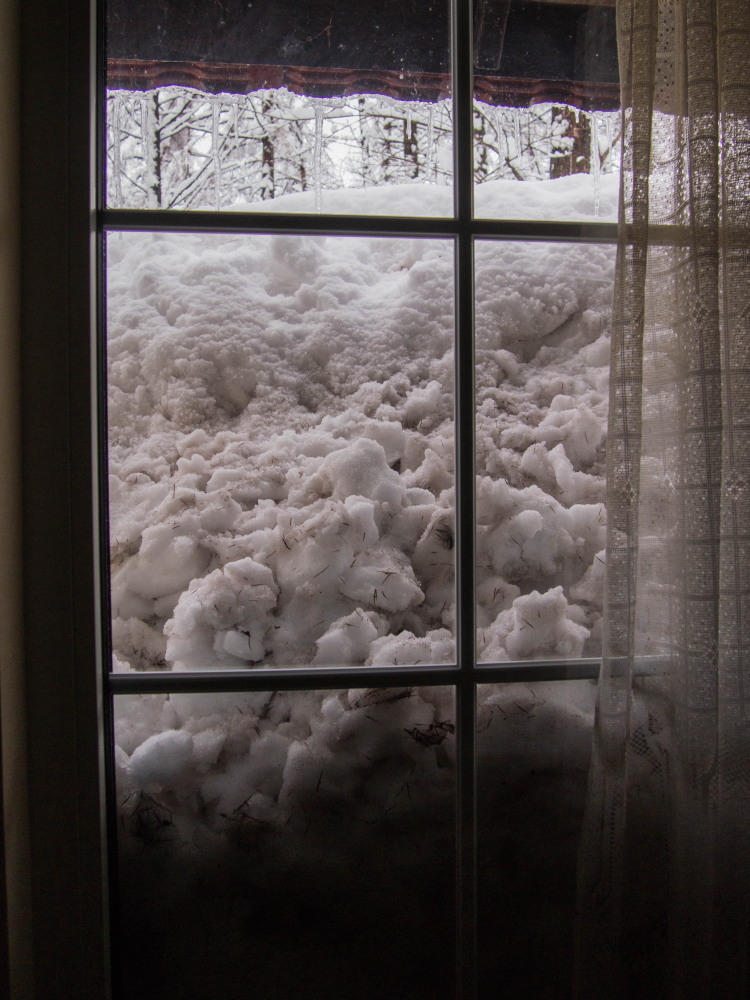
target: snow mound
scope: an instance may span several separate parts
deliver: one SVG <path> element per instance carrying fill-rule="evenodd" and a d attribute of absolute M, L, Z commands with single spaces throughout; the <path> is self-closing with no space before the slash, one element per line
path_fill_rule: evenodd
<path fill-rule="evenodd" d="M 446 241 L 424 239 L 120 234 L 109 239 L 109 355 L 112 577 L 115 653 L 120 669 L 202 669 L 274 665 L 450 661 L 454 654 L 444 634 L 454 627 L 452 248 Z M 597 652 L 602 577 L 593 563 L 604 544 L 604 452 L 613 252 L 609 247 L 481 243 L 476 250 L 477 325 L 478 611 L 480 627 L 494 630 L 486 648 L 499 658 Z M 497 620 L 519 597 L 540 601 L 557 588 L 580 611 L 576 641 L 563 629 L 540 644 L 499 638 Z M 577 179 L 517 186 L 525 211 L 544 200 L 564 210 Z M 397 211 L 415 196 L 415 185 L 341 194 L 353 211 L 358 197 Z M 513 181 L 496 182 L 497 208 Z"/>
<path fill-rule="evenodd" d="M 207 670 L 303 664 L 388 666 L 448 663 L 456 657 L 452 246 L 439 240 L 124 234 L 109 237 L 109 406 L 113 637 L 116 670 Z M 289 909 L 315 898 L 356 899 L 374 926 L 391 926 L 393 913 L 405 913 L 412 929 L 452 882 L 455 705 L 451 688 L 414 688 L 392 687 L 351 691 L 117 697 L 116 754 L 126 925 L 148 929 L 165 949 L 179 924 L 190 941 L 207 927 L 228 927 L 218 947 L 238 941 L 237 968 L 244 971 L 254 929 L 278 926 L 286 947 Z M 476 249 L 477 644 L 482 663 L 597 654 L 600 646 L 605 543 L 604 460 L 613 250 L 603 247 L 480 242 Z M 515 810 L 523 848 L 552 828 L 576 842 L 570 800 L 554 790 L 570 772 L 583 800 L 594 686 L 581 683 L 482 686 L 479 705 L 479 765 L 504 779 L 489 791 L 499 804 L 485 828 L 495 851 Z M 517 196 L 564 209 L 577 181 L 516 185 Z M 411 191 L 347 192 L 341 201 L 397 210 L 417 194 Z M 362 864 L 369 896 L 352 891 L 351 858 Z M 477 199 L 507 199 L 512 185 L 500 182 Z M 211 887 L 196 906 L 193 884 Z M 437 205 L 444 192 L 431 190 L 424 205 Z M 271 950 L 263 937 L 254 969 Z M 402 852 L 418 842 L 418 860 Z"/>

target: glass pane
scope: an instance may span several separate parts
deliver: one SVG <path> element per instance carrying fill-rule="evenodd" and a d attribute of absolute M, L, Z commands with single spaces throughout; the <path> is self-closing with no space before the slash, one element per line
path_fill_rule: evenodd
<path fill-rule="evenodd" d="M 388 238 L 117 234 L 108 239 L 108 363 L 113 634 L 116 670 L 227 668 L 278 665 L 380 665 L 451 662 L 454 656 L 453 449 L 453 266 L 452 242 Z"/>
<path fill-rule="evenodd" d="M 620 105 L 614 2 L 563 4 L 525 0 L 474 0 L 475 42 L 475 165 L 475 210 L 478 218 L 523 218 L 555 220 L 617 219 L 619 173 Z"/>
<path fill-rule="evenodd" d="M 249 997 L 295 1000 L 400 997 L 450 998 L 454 995 L 455 775 L 453 694 L 449 688 L 394 689 L 327 692 L 116 697 L 116 754 L 120 884 L 117 944 L 125 1000 L 245 1000 Z"/>
<path fill-rule="evenodd" d="M 449 62 L 449 0 L 406 5 L 394 0 L 355 5 L 343 0 L 309 0 L 305 3 L 233 0 L 176 0 L 146 5 L 139 0 L 109 0 L 107 19 L 107 200 L 110 207 L 311 212 L 401 215 L 451 215 L 452 137 Z"/>
<path fill-rule="evenodd" d="M 588 680 L 551 683 L 488 685 L 479 687 L 477 741 L 478 823 L 479 1000 L 496 1000 L 497 996 L 523 997 L 532 1000 L 568 1000 L 571 994 L 575 910 L 576 862 L 587 789 L 596 685 Z"/>
<path fill-rule="evenodd" d="M 602 600 L 605 565 L 605 447 L 608 399 L 609 345 L 615 249 L 607 246 L 478 242 L 476 249 L 477 553 L 478 648 L 480 661 L 600 656 Z"/>

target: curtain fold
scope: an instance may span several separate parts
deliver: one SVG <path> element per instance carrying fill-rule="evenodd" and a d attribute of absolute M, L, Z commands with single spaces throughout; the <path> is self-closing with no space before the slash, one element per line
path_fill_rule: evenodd
<path fill-rule="evenodd" d="M 750 437 L 750 3 L 746 0 L 617 0 L 623 113 L 623 158 L 611 369 L 608 457 L 608 569 L 604 650 L 586 820 L 581 841 L 575 997 L 748 998 L 747 952 L 750 929 Z"/>

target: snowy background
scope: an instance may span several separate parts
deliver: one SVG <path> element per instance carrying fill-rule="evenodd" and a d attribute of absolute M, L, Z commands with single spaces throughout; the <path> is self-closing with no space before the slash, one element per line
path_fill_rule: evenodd
<path fill-rule="evenodd" d="M 295 192 L 310 192 L 313 200 L 285 206 L 288 211 L 316 209 L 332 213 L 348 211 L 337 195 L 343 189 L 375 188 L 406 183 L 442 187 L 452 184 L 452 100 L 434 102 L 396 100 L 376 94 L 311 99 L 279 88 L 244 94 L 208 94 L 182 86 L 168 86 L 144 92 L 109 91 L 107 102 L 107 197 L 110 207 L 190 209 L 230 209 L 253 204 L 266 209 L 269 202 Z M 524 107 L 498 107 L 474 101 L 475 181 L 479 192 L 487 182 L 506 179 L 528 182 L 573 174 L 585 175 L 594 215 L 613 219 L 611 200 L 600 198 L 601 178 L 619 170 L 619 112 L 593 112 L 547 103 Z M 357 210 L 365 214 L 446 214 L 437 202 L 416 197 L 407 210 L 386 201 L 360 202 Z M 512 199 L 502 206 L 502 217 L 523 219 L 526 206 Z M 494 214 L 492 205 L 480 208 L 480 214 Z M 570 209 L 560 205 L 561 217 L 570 218 Z M 547 202 L 547 210 L 557 213 L 558 207 Z"/>
<path fill-rule="evenodd" d="M 262 666 L 446 663 L 454 658 L 453 257 L 449 241 L 386 238 L 117 234 L 108 239 L 108 348 L 114 670 L 184 670 Z M 198 998 L 445 996 L 452 971 L 453 885 L 454 706 L 449 688 L 231 695 L 117 696 L 116 759 L 121 847 L 121 947 L 140 956 L 128 968 L 127 996 Z M 614 254 L 612 247 L 479 242 L 476 251 L 478 649 L 483 662 L 599 653 L 605 537 L 604 478 L 609 332 Z M 482 996 L 496 996 L 501 984 L 526 984 L 526 998 L 566 996 L 577 832 L 585 789 L 594 688 L 589 682 L 485 687 L 479 705 L 481 929 L 490 959 L 484 961 Z M 615 216 L 618 177 L 604 173 L 525 182 L 490 180 L 476 194 L 481 215 L 587 219 Z M 412 183 L 325 193 L 337 212 L 440 215 L 449 213 L 449 188 Z M 275 199 L 274 210 L 313 211 L 322 190 L 306 190 Z M 518 964 L 532 941 L 551 936 L 559 932 L 532 976 Z"/>

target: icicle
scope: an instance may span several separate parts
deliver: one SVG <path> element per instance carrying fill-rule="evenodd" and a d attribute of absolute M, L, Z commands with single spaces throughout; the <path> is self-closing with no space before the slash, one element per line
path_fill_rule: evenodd
<path fill-rule="evenodd" d="M 315 136 L 313 166 L 314 182 L 315 212 L 322 212 L 322 158 L 323 136 L 323 125 L 324 107 L 318 104 L 314 104 Z"/>
<path fill-rule="evenodd" d="M 508 149 L 507 140 L 505 134 L 505 118 L 504 113 L 500 108 L 496 108 L 495 113 L 495 124 L 497 135 L 497 142 L 498 154 L 501 167 L 505 166 L 505 161 L 510 158 L 510 153 Z"/>
<path fill-rule="evenodd" d="M 614 168 L 613 132 L 611 115 L 607 115 L 605 119 L 605 123 L 608 157 L 608 172 L 613 172 Z"/>
<path fill-rule="evenodd" d="M 154 149 L 155 139 L 153 132 L 153 117 L 151 109 L 152 95 L 140 97 L 141 117 L 141 134 L 144 152 L 145 174 L 145 186 L 147 194 L 149 208 L 159 208 L 156 190 L 155 157 L 156 153 Z"/>
<path fill-rule="evenodd" d="M 521 142 L 521 128 L 520 109 L 516 108 L 513 111 L 514 138 L 516 147 L 516 155 L 520 163 L 522 151 Z"/>
<path fill-rule="evenodd" d="M 227 133 L 233 133 L 234 143 L 234 169 L 232 174 L 231 187 L 231 196 L 237 196 L 240 194 L 242 181 L 244 174 L 244 170 L 242 166 L 242 152 L 240 120 L 242 111 L 241 104 L 239 96 L 235 96 L 233 103 L 233 118 Z"/>
<path fill-rule="evenodd" d="M 549 140 L 549 169 L 546 176 L 551 179 L 552 173 L 553 165 L 560 150 L 560 137 L 558 132 L 559 124 L 559 119 L 555 118 L 552 109 L 550 115 Z"/>
<path fill-rule="evenodd" d="M 596 114 L 590 114 L 590 151 L 591 172 L 593 177 L 594 189 L 594 215 L 598 217 L 600 208 L 601 174 L 601 166 L 599 144 L 599 138 L 598 119 Z"/>
<path fill-rule="evenodd" d="M 215 207 L 218 211 L 221 207 L 221 170 L 220 147 L 220 130 L 219 126 L 220 122 L 220 108 L 218 99 L 212 102 L 212 154 L 214 170 L 214 181 Z"/>
<path fill-rule="evenodd" d="M 114 207 L 119 208 L 123 206 L 122 180 L 121 141 L 121 122 L 122 100 L 120 96 L 116 95 L 113 102 L 112 118 L 113 166 L 114 197 L 115 203 Z"/>
<path fill-rule="evenodd" d="M 427 166 L 426 174 L 428 181 L 435 176 L 436 164 L 436 156 L 434 126 L 434 107 L 431 105 L 428 112 L 428 143 Z"/>
<path fill-rule="evenodd" d="M 241 116 L 240 100 L 239 96 L 235 96 L 233 103 L 233 115 L 232 128 L 234 139 L 235 148 L 239 153 L 240 147 L 240 114 Z"/>

